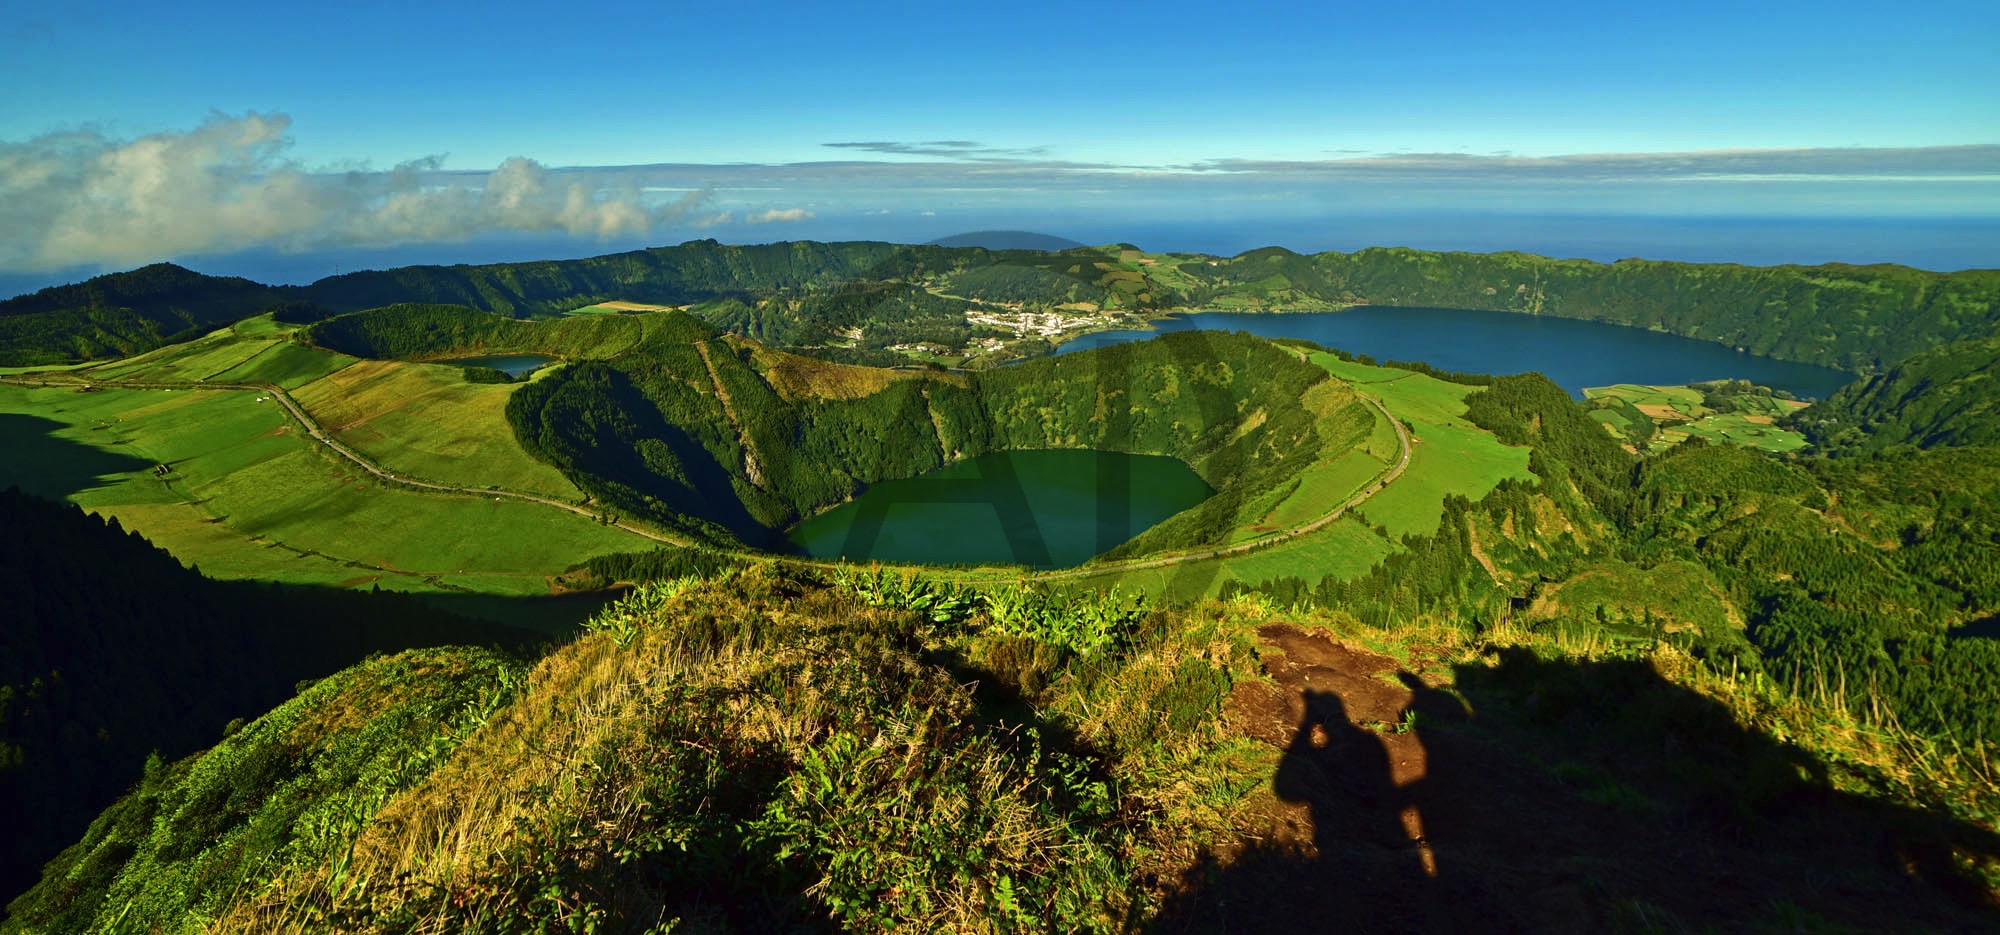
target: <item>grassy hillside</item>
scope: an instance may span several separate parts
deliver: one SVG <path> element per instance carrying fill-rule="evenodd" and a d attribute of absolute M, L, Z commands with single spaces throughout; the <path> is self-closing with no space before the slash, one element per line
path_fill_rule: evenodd
<path fill-rule="evenodd" d="M 1882 374 L 1846 386 L 1827 399 L 1796 414 L 1790 422 L 1808 435 L 1814 444 L 1829 450 L 1867 452 L 1907 445 L 1921 447 L 2000 444 L 2000 339 L 1988 338 L 1947 344 L 1910 357 Z"/>
<path fill-rule="evenodd" d="M 1589 928 L 1968 930 L 1990 924 L 2000 837 L 1961 814 L 1993 805 L 1993 787 L 1942 768 L 1948 754 L 1906 736 L 1886 747 L 1841 728 L 1841 714 L 1706 671 L 1671 646 L 1624 653 L 1584 652 L 1526 633 L 1474 640 L 1453 629 L 1366 630 L 1339 616 L 1284 614 L 1251 600 L 1150 613 L 1113 599 L 1003 589 L 971 594 L 891 575 L 826 584 L 761 568 L 709 581 L 662 582 L 635 595 L 523 674 L 488 653 L 425 651 L 374 661 L 322 681 L 200 756 L 158 766 L 10 907 L 4 930 L 449 931 L 1119 931 L 1297 927 L 1335 911 L 1360 928 Z M 1912 804 L 1927 796 L 1956 803 L 1927 813 Z"/>

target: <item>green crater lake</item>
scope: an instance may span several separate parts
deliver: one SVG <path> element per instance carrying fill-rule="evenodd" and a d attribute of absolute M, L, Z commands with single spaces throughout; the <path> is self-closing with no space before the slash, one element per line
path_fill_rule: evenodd
<path fill-rule="evenodd" d="M 1041 568 L 1071 567 L 1112 548 L 1179 512 L 1200 503 L 1214 492 L 1187 464 L 1170 457 L 1084 450 L 1019 450 L 993 453 L 951 465 L 925 475 L 869 485 L 851 501 L 802 522 L 787 535 L 797 552 L 814 557 L 905 563 L 1016 563 Z"/>
<path fill-rule="evenodd" d="M 557 359 L 547 355 L 517 354 L 515 355 L 495 355 L 442 360 L 436 362 L 466 367 L 484 367 L 499 370 L 506 373 L 511 377 L 519 378 Z"/>

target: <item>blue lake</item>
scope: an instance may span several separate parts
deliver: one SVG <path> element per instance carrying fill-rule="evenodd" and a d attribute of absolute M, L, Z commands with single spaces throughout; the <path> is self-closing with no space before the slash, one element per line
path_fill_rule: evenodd
<path fill-rule="evenodd" d="M 1206 312 L 1176 316 L 1154 322 L 1154 330 L 1110 331 L 1087 335 L 1059 346 L 1058 354 L 1151 338 L 1162 332 L 1197 330 L 1245 331 L 1268 338 L 1297 338 L 1380 360 L 1421 361 L 1445 370 L 1496 375 L 1538 371 L 1580 398 L 1582 388 L 1622 383 L 1677 385 L 1716 379 L 1741 379 L 1787 391 L 1803 398 L 1823 398 L 1856 377 L 1835 369 L 1751 355 L 1726 346 L 1643 329 L 1594 322 L 1493 311 L 1368 306 L 1333 312 L 1271 314 Z"/>

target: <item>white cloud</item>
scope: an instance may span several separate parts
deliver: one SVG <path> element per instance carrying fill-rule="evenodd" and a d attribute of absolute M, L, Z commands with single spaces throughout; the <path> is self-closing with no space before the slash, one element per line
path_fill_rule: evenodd
<path fill-rule="evenodd" d="M 745 215 L 744 222 L 749 224 L 772 223 L 788 223 L 814 219 L 815 213 L 805 209 L 794 208 L 790 209 L 771 209 Z"/>
<path fill-rule="evenodd" d="M 126 266 L 171 257 L 224 252 L 260 246 L 299 250 L 336 246 L 460 240 L 497 230 L 552 232 L 599 238 L 639 234 L 681 216 L 707 199 L 706 191 L 693 191 L 668 204 L 648 205 L 636 183 L 600 185 L 590 175 L 552 171 L 527 158 L 510 158 L 484 177 L 439 173 L 436 159 L 411 162 L 387 172 L 315 173 L 287 158 L 289 117 L 251 113 L 239 118 L 217 115 L 193 130 L 118 141 L 89 129 L 48 134 L 22 143 L 0 143 L 0 271 L 43 271 L 83 265 Z"/>

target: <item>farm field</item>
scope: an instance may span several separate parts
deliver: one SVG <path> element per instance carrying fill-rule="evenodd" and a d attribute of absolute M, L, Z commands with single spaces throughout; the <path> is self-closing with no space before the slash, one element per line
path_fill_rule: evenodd
<path fill-rule="evenodd" d="M 1619 384 L 1585 389 L 1584 394 L 1594 407 L 1591 415 L 1635 450 L 1643 443 L 1647 451 L 1665 450 L 1691 437 L 1778 453 L 1800 450 L 1808 445 L 1803 435 L 1774 424 L 1785 416 L 1805 407 L 1806 403 L 1747 392 L 1725 394 L 1727 412 L 1710 407 L 1713 400 L 1698 387 Z"/>
<path fill-rule="evenodd" d="M 295 390 L 292 395 L 329 433 L 386 469 L 438 482 L 471 487 L 496 487 L 571 501 L 581 500 L 581 493 L 554 467 L 532 459 L 517 443 L 504 413 L 507 400 L 518 384 L 472 384 L 463 379 L 460 368 L 454 366 L 363 360 Z"/>
<path fill-rule="evenodd" d="M 0 459 L 0 484 L 69 500 L 93 512 L 111 516 L 214 577 L 460 594 L 524 595 L 549 593 L 547 577 L 590 555 L 647 548 L 650 541 L 543 505 L 517 501 L 420 493 L 387 485 L 308 442 L 275 401 L 248 391 L 143 390 L 47 388 L 0 387 L 0 418 L 9 438 Z M 170 470 L 163 478 L 152 473 L 161 464 Z"/>
<path fill-rule="evenodd" d="M 1418 373 L 1343 361 L 1330 354 L 1315 354 L 1312 359 L 1335 375 L 1378 397 L 1391 412 L 1411 426 L 1416 443 L 1411 465 L 1404 474 L 1361 507 L 1359 513 L 1369 524 L 1384 527 L 1392 538 L 1436 533 L 1445 498 L 1454 494 L 1478 501 L 1506 478 L 1528 479 L 1528 449 L 1507 446 L 1464 419 L 1465 398 L 1478 388 L 1448 382 Z"/>
<path fill-rule="evenodd" d="M 670 306 L 615 300 L 580 307 L 567 311 L 566 315 L 580 315 L 621 314 L 636 312 L 665 311 L 675 308 Z"/>

